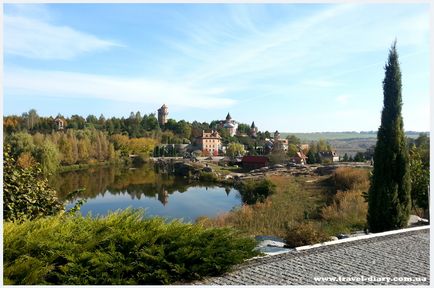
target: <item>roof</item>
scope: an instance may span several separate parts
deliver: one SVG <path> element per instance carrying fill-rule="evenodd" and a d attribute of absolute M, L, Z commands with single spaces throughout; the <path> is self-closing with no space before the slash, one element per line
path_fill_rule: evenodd
<path fill-rule="evenodd" d="M 296 153 L 296 156 L 300 157 L 298 158 L 303 158 L 304 159 L 309 158 L 302 152 L 300 151 Z"/>
<path fill-rule="evenodd" d="M 338 156 L 336 152 L 337 151 L 322 151 L 317 153 L 319 154 L 319 155 L 323 157 L 336 157 Z"/>
<path fill-rule="evenodd" d="M 226 120 L 231 120 L 232 119 L 229 113 L 229 111 L 226 117 Z"/>
<path fill-rule="evenodd" d="M 391 283 L 379 282 L 364 282 L 355 280 L 347 282 L 322 282 L 315 279 L 315 277 L 368 277 L 372 276 L 381 277 L 420 277 L 425 277 L 427 282 L 411 282 L 407 281 L 395 282 L 395 284 L 420 285 L 429 285 L 430 277 L 429 229 L 415 231 L 403 232 L 398 234 L 383 236 L 326 246 L 300 251 L 292 251 L 288 253 L 251 260 L 236 267 L 234 272 L 228 273 L 220 277 L 209 278 L 194 284 L 211 285 L 300 285 L 351 284 L 368 284 L 373 285 L 384 284 L 391 285 Z"/>
<path fill-rule="evenodd" d="M 256 128 L 254 121 L 253 121 L 251 125 L 251 128 Z"/>
<path fill-rule="evenodd" d="M 224 128 L 234 128 L 235 126 L 233 123 L 229 122 L 230 123 L 225 123 L 224 126 Z"/>
<path fill-rule="evenodd" d="M 197 138 L 206 139 L 221 139 L 221 137 L 217 131 L 205 132 L 203 130 L 202 134 L 203 135 Z"/>
<path fill-rule="evenodd" d="M 242 161 L 244 163 L 267 163 L 269 161 L 268 157 L 262 156 L 243 156 Z"/>

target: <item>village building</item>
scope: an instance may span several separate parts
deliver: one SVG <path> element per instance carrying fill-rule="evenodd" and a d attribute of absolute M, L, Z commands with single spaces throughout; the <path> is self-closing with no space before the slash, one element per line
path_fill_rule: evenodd
<path fill-rule="evenodd" d="M 218 155 L 218 153 L 221 148 L 221 137 L 217 131 L 212 130 L 211 132 L 207 132 L 203 131 L 201 136 L 197 138 L 197 144 L 202 152 L 208 152 L 212 155 Z"/>
<path fill-rule="evenodd" d="M 66 126 L 66 122 L 64 118 L 59 116 L 58 116 L 54 119 L 54 123 L 57 130 L 64 130 L 64 129 Z"/>
<path fill-rule="evenodd" d="M 241 162 L 242 167 L 245 169 L 249 170 L 256 169 L 268 166 L 269 165 L 269 161 L 268 157 L 262 156 L 243 156 Z"/>
<path fill-rule="evenodd" d="M 320 151 L 322 152 L 318 152 L 318 156 L 321 162 L 337 162 L 339 161 L 339 157 L 336 151 Z"/>
<path fill-rule="evenodd" d="M 288 140 L 286 139 L 281 139 L 280 137 L 280 133 L 276 130 L 274 134 L 273 143 L 273 147 L 272 151 L 288 151 Z"/>
<path fill-rule="evenodd" d="M 307 159 L 308 157 L 302 152 L 304 151 L 298 151 L 295 156 L 291 158 L 291 161 L 294 163 L 303 165 L 307 164 Z"/>
<path fill-rule="evenodd" d="M 168 108 L 164 103 L 160 109 L 158 109 L 158 122 L 160 126 L 161 127 L 162 127 L 167 123 L 168 115 Z"/>

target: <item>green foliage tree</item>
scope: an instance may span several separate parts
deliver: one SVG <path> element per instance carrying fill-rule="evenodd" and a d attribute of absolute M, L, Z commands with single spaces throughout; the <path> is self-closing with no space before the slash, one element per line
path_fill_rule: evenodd
<path fill-rule="evenodd" d="M 18 157 L 21 153 L 26 152 L 33 152 L 34 148 L 35 148 L 32 137 L 29 133 L 25 132 L 19 132 L 13 134 L 9 137 L 7 137 L 5 142 L 7 142 L 11 147 L 11 152 L 13 156 Z"/>
<path fill-rule="evenodd" d="M 3 212 L 4 220 L 9 221 L 15 221 L 20 222 L 29 219 L 33 219 L 41 216 L 54 215 L 63 209 L 63 205 L 58 200 L 56 196 L 56 192 L 48 186 L 48 181 L 44 176 L 40 167 L 34 166 L 27 168 L 22 168 L 16 165 L 16 160 L 11 154 L 11 149 L 9 145 L 5 145 L 3 151 Z"/>
<path fill-rule="evenodd" d="M 244 145 L 243 145 L 239 143 L 230 143 L 226 151 L 226 155 L 227 155 L 230 157 L 235 157 L 239 155 L 243 155 L 245 151 L 244 150 Z"/>
<path fill-rule="evenodd" d="M 306 156 L 308 157 L 307 159 L 307 163 L 310 164 L 311 164 L 317 163 L 317 160 L 316 153 L 315 153 L 310 149 Z"/>
<path fill-rule="evenodd" d="M 421 208 L 425 210 L 426 217 L 428 215 L 429 203 L 429 167 L 424 167 L 421 155 L 416 147 L 413 147 L 410 151 L 410 163 L 409 161 L 411 180 L 411 192 L 412 206 Z"/>
<path fill-rule="evenodd" d="M 342 162 L 348 162 L 349 160 L 348 154 L 346 152 L 343 157 Z"/>
<path fill-rule="evenodd" d="M 299 150 L 296 144 L 291 143 L 288 145 L 288 149 L 287 153 L 289 157 L 291 157 L 296 156 L 296 155 Z"/>
<path fill-rule="evenodd" d="M 250 125 L 242 123 L 241 122 L 238 126 L 238 129 L 239 133 L 248 134 L 250 131 Z"/>
<path fill-rule="evenodd" d="M 364 154 L 361 152 L 357 152 L 355 156 L 354 157 L 354 161 L 357 162 L 361 162 L 365 161 Z"/>
<path fill-rule="evenodd" d="M 39 163 L 41 168 L 44 175 L 47 175 L 56 171 L 59 165 L 59 158 L 60 158 L 58 149 L 57 148 L 52 142 L 46 139 L 41 146 L 39 146 L 36 150 L 36 158 Z"/>
<path fill-rule="evenodd" d="M 289 144 L 294 144 L 296 145 L 301 144 L 301 140 L 297 137 L 294 135 L 289 135 L 285 138 L 287 139 Z"/>
<path fill-rule="evenodd" d="M 385 77 L 383 84 L 384 105 L 382 110 L 381 123 L 377 136 L 377 141 L 374 158 L 374 166 L 371 181 L 371 185 L 368 194 L 368 213 L 367 218 L 370 231 L 374 232 L 378 232 L 401 228 L 406 226 L 409 217 L 411 201 L 411 182 L 408 161 L 408 153 L 405 141 L 403 126 L 403 120 L 401 114 L 402 105 L 401 86 L 401 75 L 395 41 L 390 50 L 387 63 L 385 67 Z"/>

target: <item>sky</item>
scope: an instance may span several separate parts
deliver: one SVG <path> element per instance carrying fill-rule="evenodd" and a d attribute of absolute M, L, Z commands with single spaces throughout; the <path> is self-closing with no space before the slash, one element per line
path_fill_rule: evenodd
<path fill-rule="evenodd" d="M 229 111 L 234 120 L 250 125 L 253 120 L 260 130 L 291 132 L 359 131 L 378 130 L 383 102 L 382 82 L 384 78 L 384 68 L 391 45 L 396 38 L 402 74 L 404 130 L 429 131 L 430 123 L 429 74 L 429 4 L 295 4 L 4 4 L 3 26 L 4 78 L 3 91 L 4 115 L 19 115 L 33 108 L 42 116 L 101 115 L 107 117 L 128 117 L 132 111 L 144 114 L 154 113 L 164 102 L 169 108 L 169 119 L 205 122 L 225 118 Z"/>

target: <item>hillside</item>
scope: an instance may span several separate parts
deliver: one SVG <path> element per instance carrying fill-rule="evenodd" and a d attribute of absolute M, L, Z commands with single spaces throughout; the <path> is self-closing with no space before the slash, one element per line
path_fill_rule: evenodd
<path fill-rule="evenodd" d="M 373 138 L 376 139 L 377 135 L 377 131 L 363 131 L 361 132 L 322 132 L 302 133 L 282 132 L 281 134 L 283 138 L 289 135 L 294 135 L 299 138 L 304 142 L 317 141 L 321 139 L 327 140 L 358 139 L 369 139 Z M 406 131 L 406 137 L 417 138 L 420 133 L 430 133 L 428 132 Z"/>
<path fill-rule="evenodd" d="M 287 132 L 281 133 L 282 137 L 285 137 L 289 135 L 294 135 L 299 138 L 300 138 L 302 142 L 307 143 L 320 140 L 320 139 L 327 140 L 330 144 L 336 151 L 341 156 L 346 153 L 349 155 L 354 156 L 358 152 L 364 152 L 370 147 L 376 144 L 377 136 L 377 132 L 370 131 L 368 132 L 326 132 L 304 133 L 293 133 Z M 417 138 L 421 132 L 409 131 L 406 132 L 406 136 L 412 138 Z M 425 132 L 429 134 L 429 132 Z"/>

